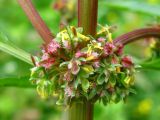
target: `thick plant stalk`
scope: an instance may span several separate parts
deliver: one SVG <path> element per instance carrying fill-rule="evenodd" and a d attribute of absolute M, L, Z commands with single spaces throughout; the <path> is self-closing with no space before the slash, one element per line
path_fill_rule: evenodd
<path fill-rule="evenodd" d="M 145 28 L 132 31 L 127 33 L 120 36 L 115 39 L 114 38 L 114 43 L 117 44 L 122 44 L 126 45 L 127 44 L 143 38 L 152 37 L 160 38 L 160 27 L 154 27 L 150 28 Z"/>
<path fill-rule="evenodd" d="M 97 19 L 98 0 L 78 0 L 78 25 L 79 27 L 83 27 L 83 33 L 87 35 L 89 35 L 88 34 L 93 36 L 96 35 Z M 86 100 L 77 101 L 73 101 L 73 102 L 68 111 L 68 120 L 93 120 L 94 104 L 92 102 L 88 101 L 85 99 Z"/>
<path fill-rule="evenodd" d="M 53 38 L 53 36 L 49 29 L 38 13 L 32 3 L 31 0 L 18 0 L 19 3 L 22 8 L 31 22 L 34 27 L 38 32 L 42 38 L 45 42 L 45 43 L 49 43 Z"/>
<path fill-rule="evenodd" d="M 69 109 L 68 114 L 68 120 L 93 120 L 93 105 L 92 103 L 85 100 L 83 101 L 74 101 Z"/>
<path fill-rule="evenodd" d="M 83 27 L 84 31 L 84 34 L 94 35 L 93 36 L 96 34 L 97 20 L 97 14 L 98 4 L 98 0 L 78 0 L 78 25 L 79 27 Z"/>

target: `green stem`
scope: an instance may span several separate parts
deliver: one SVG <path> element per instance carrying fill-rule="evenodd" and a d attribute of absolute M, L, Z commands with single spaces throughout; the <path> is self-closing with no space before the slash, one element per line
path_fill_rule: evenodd
<path fill-rule="evenodd" d="M 78 25 L 79 27 L 83 27 L 84 31 L 84 34 L 89 35 L 87 34 L 92 35 L 94 36 L 96 34 L 97 20 L 97 14 L 98 4 L 98 0 L 78 0 Z"/>
<path fill-rule="evenodd" d="M 96 35 L 97 21 L 97 16 L 98 4 L 98 0 L 78 0 L 78 25 L 79 27 L 83 27 L 83 33 L 87 35 L 91 35 L 94 36 Z M 94 104 L 92 102 L 85 100 L 81 100 L 80 102 L 78 101 L 72 101 L 72 103 L 68 111 L 68 120 L 93 120 L 93 118 Z"/>
<path fill-rule="evenodd" d="M 80 101 L 74 101 L 70 107 L 69 110 L 68 116 L 68 120 L 93 120 L 93 107 L 94 107 L 92 103 L 89 102 L 84 100 L 85 101 L 78 102 Z"/>

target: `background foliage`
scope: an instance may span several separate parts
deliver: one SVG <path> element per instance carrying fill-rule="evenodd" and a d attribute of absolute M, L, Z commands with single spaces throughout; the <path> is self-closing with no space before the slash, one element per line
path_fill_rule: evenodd
<path fill-rule="evenodd" d="M 96 104 L 95 109 L 95 120 L 102 120 L 106 119 L 111 120 L 159 120 L 160 118 L 160 88 L 160 81 L 159 76 L 160 72 L 157 70 L 147 69 L 145 70 L 141 70 L 136 76 L 136 83 L 137 95 L 132 96 L 127 100 L 126 104 L 121 103 L 117 104 L 111 104 L 107 106 L 104 106 L 98 103 Z M 148 26 L 152 24 L 158 23 L 160 15 L 160 1 L 158 0 L 99 0 L 99 17 L 98 22 L 102 24 L 115 25 L 119 28 L 115 31 L 114 36 L 116 36 L 134 29 Z M 58 120 L 64 117 L 61 112 L 63 109 L 55 107 L 55 100 L 50 99 L 46 101 L 42 100 L 37 94 L 33 88 L 29 89 L 10 87 L 4 87 L 4 84 L 0 84 L 0 120 L 25 120 L 23 119 L 31 120 Z M 33 28 L 22 10 L 18 4 L 16 0 L 0 0 L 0 31 L 7 36 L 10 41 L 22 49 L 30 53 L 35 54 L 39 51 L 42 40 Z M 0 79 L 0 83 L 4 80 L 12 80 L 14 85 L 15 76 L 25 76 L 23 80 L 27 80 L 27 75 L 29 74 L 31 66 L 1 51 L 0 52 L 0 75 L 2 79 Z M 56 0 L 33 0 L 38 10 L 45 21 L 52 31 L 53 33 L 57 33 L 59 30 L 59 25 L 61 17 L 60 12 L 53 9 L 53 2 Z M 139 41 L 127 46 L 125 51 L 133 56 L 137 59 L 143 59 L 149 57 L 151 54 L 150 50 L 146 47 L 150 45 L 145 42 Z M 76 17 L 70 21 L 70 25 L 76 25 Z M 18 78 L 19 84 L 21 84 L 21 78 Z M 160 63 L 156 63 L 156 66 L 160 66 Z M 75 11 L 70 11 L 74 13 L 75 15 Z M 68 12 L 67 12 L 67 14 L 73 14 Z"/>

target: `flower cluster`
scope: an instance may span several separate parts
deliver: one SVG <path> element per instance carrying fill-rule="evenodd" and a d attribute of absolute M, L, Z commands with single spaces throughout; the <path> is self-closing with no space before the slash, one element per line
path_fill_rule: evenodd
<path fill-rule="evenodd" d="M 123 55 L 123 45 L 119 44 L 114 44 L 111 37 L 111 33 L 109 32 L 108 28 L 104 27 L 97 33 L 97 37 L 88 36 L 82 35 L 82 28 L 67 27 L 66 29 L 58 33 L 55 38 L 49 44 L 42 47 L 42 54 L 40 58 L 34 56 L 35 67 L 31 69 L 31 76 L 30 80 L 37 85 L 38 94 L 44 98 L 47 98 L 56 95 L 59 97 L 57 104 L 60 105 L 65 104 L 63 105 L 70 104 L 71 100 L 82 99 L 86 99 L 94 102 L 98 100 L 106 104 L 110 102 L 118 102 L 125 99 L 129 94 L 135 92 L 132 88 L 134 81 L 134 74 L 135 70 L 134 68 L 134 64 L 131 57 L 127 55 Z"/>

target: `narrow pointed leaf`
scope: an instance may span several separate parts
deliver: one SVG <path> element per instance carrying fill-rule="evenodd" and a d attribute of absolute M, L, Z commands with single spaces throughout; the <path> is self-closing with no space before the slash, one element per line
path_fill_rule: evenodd
<path fill-rule="evenodd" d="M 100 74 L 97 79 L 97 83 L 100 85 L 102 85 L 104 83 L 105 79 L 105 75 L 104 74 Z"/>
<path fill-rule="evenodd" d="M 88 80 L 84 78 L 81 79 L 82 88 L 84 92 L 88 92 L 87 91 L 90 85 Z"/>
<path fill-rule="evenodd" d="M 35 87 L 35 86 L 31 84 L 29 80 L 29 76 L 17 77 L 19 76 L 0 76 L 0 87 L 14 87 L 27 88 L 31 88 Z"/>
<path fill-rule="evenodd" d="M 151 69 L 160 70 L 160 59 L 159 58 L 149 61 L 142 62 L 141 64 L 140 64 L 142 68 L 149 69 Z"/>
<path fill-rule="evenodd" d="M 31 65 L 33 65 L 30 55 L 30 54 L 21 49 L 17 47 L 11 43 L 9 42 L 11 41 L 8 41 L 7 37 L 3 34 L 1 32 L 0 37 L 0 50 L 9 54 L 27 63 Z"/>

